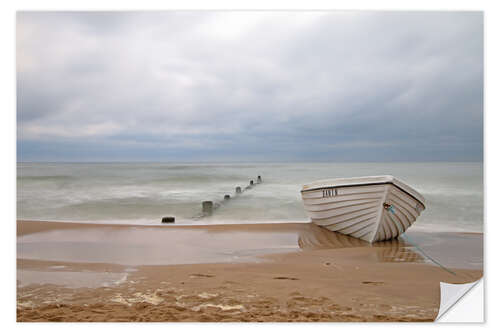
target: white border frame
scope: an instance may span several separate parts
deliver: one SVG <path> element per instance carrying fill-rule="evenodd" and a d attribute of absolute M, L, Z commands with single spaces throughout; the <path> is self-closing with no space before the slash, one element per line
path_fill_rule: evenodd
<path fill-rule="evenodd" d="M 30 0 L 10 1 L 3 1 L 0 15 L 2 50 L 1 54 L 1 74 L 2 108 L 0 113 L 2 128 L 1 152 L 3 157 L 1 165 L 2 187 L 0 199 L 2 203 L 2 261 L 7 270 L 3 270 L 1 285 L 3 289 L 1 313 L 5 329 L 33 330 L 50 332 L 70 329 L 76 332 L 84 332 L 91 328 L 118 328 L 122 331 L 135 332 L 139 327 L 159 331 L 175 328 L 186 329 L 196 328 L 205 331 L 247 331 L 255 329 L 274 330 L 281 327 L 289 331 L 302 331 L 306 328 L 301 324 L 237 324 L 222 325 L 218 324 L 191 324 L 187 325 L 179 324 L 110 324 L 15 324 L 15 240 L 16 192 L 15 169 L 16 155 L 15 70 L 15 11 L 20 10 L 88 10 L 186 9 L 252 9 L 325 10 L 329 9 L 344 10 L 469 10 L 484 11 L 485 35 L 485 95 L 484 126 L 485 140 L 484 144 L 485 218 L 485 281 L 498 281 L 498 265 L 488 265 L 488 253 L 497 253 L 499 241 L 492 245 L 488 240 L 488 235 L 498 235 L 498 228 L 500 217 L 497 210 L 487 209 L 498 204 L 498 196 L 492 191 L 499 183 L 500 164 L 494 143 L 499 142 L 498 117 L 499 58 L 498 34 L 500 30 L 500 15 L 496 1 L 460 1 L 428 0 L 412 1 L 380 0 L 376 2 L 364 0 L 340 1 L 312 0 L 304 1 L 290 0 L 286 1 L 260 0 L 247 1 L 211 0 L 210 2 L 199 0 L 171 1 L 156 1 L 150 0 L 134 1 L 126 0 L 105 2 L 96 0 L 78 1 L 49 0 L 41 1 Z M 404 329 L 410 331 L 432 330 L 445 328 L 460 332 L 474 330 L 480 327 L 490 329 L 499 323 L 498 316 L 488 316 L 490 307 L 486 306 L 485 317 L 487 325 L 434 324 L 422 326 L 418 324 L 405 325 Z M 339 327 L 367 329 L 383 332 L 390 328 L 401 329 L 400 324 L 316 324 L 313 329 L 321 331 L 330 331 Z M 487 284 L 489 299 L 494 299 L 498 293 L 498 283 Z"/>

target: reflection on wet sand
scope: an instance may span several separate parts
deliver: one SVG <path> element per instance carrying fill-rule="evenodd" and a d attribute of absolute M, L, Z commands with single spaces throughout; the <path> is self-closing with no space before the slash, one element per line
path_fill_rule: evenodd
<path fill-rule="evenodd" d="M 97 225 L 81 226 L 74 228 L 58 229 L 56 224 L 67 225 L 66 223 L 55 223 L 49 230 L 20 235 L 17 239 L 17 259 L 24 259 L 69 262 L 108 263 L 127 265 L 164 265 L 229 262 L 251 262 L 260 261 L 263 255 L 288 252 L 365 247 L 373 248 L 374 260 L 381 262 L 417 262 L 428 261 L 414 245 L 400 238 L 371 244 L 362 240 L 330 231 L 310 223 L 292 223 L 212 226 L 180 227 L 156 227 Z M 436 233 L 410 232 L 410 241 L 425 250 L 426 255 L 436 259 L 447 267 L 466 268 L 482 268 L 482 234 Z"/>
<path fill-rule="evenodd" d="M 379 248 L 376 252 L 376 257 L 378 261 L 387 262 L 422 262 L 426 259 L 417 252 L 411 249 L 412 244 L 409 244 L 402 239 L 393 239 L 381 242 L 371 243 L 349 236 L 339 233 L 330 231 L 312 224 L 309 228 L 299 233 L 298 243 L 299 247 L 303 250 L 334 249 L 361 247 L 374 247 Z"/>
<path fill-rule="evenodd" d="M 330 231 L 312 224 L 298 233 L 298 246 L 303 250 L 339 249 L 344 248 L 369 247 L 376 249 L 374 258 L 380 262 L 415 262 L 438 263 L 446 267 L 477 269 L 482 269 L 483 264 L 482 255 L 483 247 L 482 234 L 465 233 L 425 232 L 412 231 L 405 233 L 403 237 L 410 237 L 410 241 L 406 241 L 402 237 L 382 242 L 370 243 L 342 234 Z"/>
<path fill-rule="evenodd" d="M 409 248 L 398 246 L 394 246 L 396 247 L 384 248 L 380 251 L 377 251 L 377 260 L 384 262 L 424 262 L 425 258 L 417 252 Z"/>
<path fill-rule="evenodd" d="M 298 244 L 301 249 L 306 250 L 331 249 L 334 248 L 361 247 L 370 246 L 370 243 L 339 233 L 327 230 L 318 226 L 311 224 L 309 228 L 299 233 Z"/>

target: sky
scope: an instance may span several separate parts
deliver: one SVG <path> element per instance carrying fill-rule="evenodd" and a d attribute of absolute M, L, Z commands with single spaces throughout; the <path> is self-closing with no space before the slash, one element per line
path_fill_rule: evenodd
<path fill-rule="evenodd" d="M 18 12 L 16 25 L 17 119 L 17 161 L 69 161 L 260 162 L 406 162 L 432 161 L 483 161 L 483 14 L 479 12 L 426 12 L 314 11 L 308 12 L 252 11 L 178 11 L 146 12 Z"/>

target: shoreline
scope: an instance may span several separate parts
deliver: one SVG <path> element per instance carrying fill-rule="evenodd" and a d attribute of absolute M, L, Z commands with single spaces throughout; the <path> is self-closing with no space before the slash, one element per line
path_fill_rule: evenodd
<path fill-rule="evenodd" d="M 284 222 L 262 223 L 237 223 L 231 224 L 227 223 L 215 224 L 166 224 L 159 223 L 157 224 L 137 224 L 115 223 L 76 222 L 58 221 L 34 220 L 17 220 L 17 235 L 20 236 L 27 234 L 52 230 L 96 227 L 97 228 L 102 227 L 133 228 L 161 228 L 184 229 L 199 229 L 224 230 L 227 226 L 234 230 L 253 230 L 269 228 L 273 230 L 272 226 L 279 225 L 296 226 L 310 224 L 310 222 Z"/>
<path fill-rule="evenodd" d="M 481 261 L 476 268 L 453 268 L 455 276 L 428 262 L 408 244 L 398 240 L 372 244 L 324 230 L 308 223 L 250 224 L 187 226 L 142 226 L 52 222 L 17 221 L 18 243 L 17 321 L 433 321 L 438 312 L 440 294 L 438 282 L 463 283 L 474 281 L 482 276 L 482 234 L 460 233 L 439 235 L 439 240 L 415 232 L 415 237 L 421 237 L 426 250 L 455 246 L 446 252 L 451 258 L 465 251 L 474 253 Z M 136 244 L 131 253 L 149 253 L 152 258 L 146 258 L 141 254 L 141 263 L 132 261 L 128 252 L 121 250 L 121 244 Z M 99 257 L 91 257 L 90 246 L 80 254 L 74 245 L 83 243 L 96 247 Z M 109 243 L 123 256 L 111 256 L 100 248 Z M 36 242 L 38 258 L 30 258 L 29 242 Z M 56 260 L 67 247 L 75 258 L 65 254 L 70 260 Z M 142 243 L 133 243 L 135 238 L 146 238 L 149 248 Z M 60 240 L 70 240 L 73 234 L 79 241 L 69 245 Z M 185 245 L 180 252 L 177 242 Z"/>

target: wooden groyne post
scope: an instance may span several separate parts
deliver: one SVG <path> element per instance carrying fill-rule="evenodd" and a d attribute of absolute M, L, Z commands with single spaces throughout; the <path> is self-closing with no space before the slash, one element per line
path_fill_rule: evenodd
<path fill-rule="evenodd" d="M 214 205 L 213 206 L 213 201 L 203 201 L 202 204 L 202 211 L 204 215 L 211 215 L 213 213 L 213 209 Z"/>

